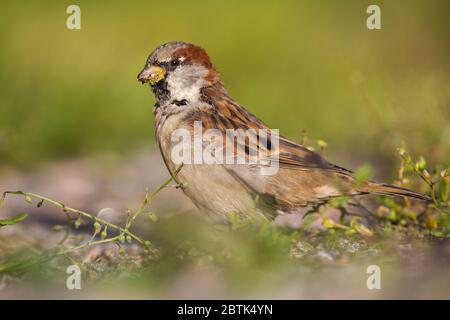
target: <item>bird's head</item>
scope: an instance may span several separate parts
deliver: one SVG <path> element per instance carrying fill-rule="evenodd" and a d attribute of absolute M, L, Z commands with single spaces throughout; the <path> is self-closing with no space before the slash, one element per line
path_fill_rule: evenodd
<path fill-rule="evenodd" d="M 157 47 L 149 56 L 144 67 L 137 77 L 142 84 L 149 83 L 156 97 L 161 104 L 169 100 L 184 101 L 189 101 L 198 98 L 201 88 L 210 86 L 217 82 L 220 82 L 218 73 L 213 67 L 209 57 L 204 49 L 198 46 L 189 43 L 181 42 L 170 42 Z"/>

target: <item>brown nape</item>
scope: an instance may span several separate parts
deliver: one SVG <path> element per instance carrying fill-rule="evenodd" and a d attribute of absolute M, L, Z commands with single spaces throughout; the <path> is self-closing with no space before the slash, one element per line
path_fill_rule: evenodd
<path fill-rule="evenodd" d="M 208 82 L 212 84 L 219 83 L 222 85 L 224 85 L 220 82 L 220 78 L 218 73 L 214 68 L 210 68 L 212 69 L 209 69 L 208 73 L 205 77 L 204 79 Z"/>
<path fill-rule="evenodd" d="M 185 57 L 187 61 L 191 63 L 192 64 L 199 64 L 204 66 L 209 69 L 212 69 L 212 64 L 208 55 L 205 50 L 200 47 L 197 46 L 192 44 L 188 44 L 188 45 L 179 49 L 175 50 L 175 55 L 181 57 Z"/>

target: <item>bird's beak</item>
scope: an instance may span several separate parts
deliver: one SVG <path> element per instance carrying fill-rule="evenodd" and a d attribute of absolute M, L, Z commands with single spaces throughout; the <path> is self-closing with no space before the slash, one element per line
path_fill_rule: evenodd
<path fill-rule="evenodd" d="M 137 78 L 143 84 L 147 83 L 148 82 L 152 85 L 153 85 L 162 80 L 163 80 L 166 74 L 166 71 L 162 68 L 158 66 L 148 65 L 140 72 Z"/>

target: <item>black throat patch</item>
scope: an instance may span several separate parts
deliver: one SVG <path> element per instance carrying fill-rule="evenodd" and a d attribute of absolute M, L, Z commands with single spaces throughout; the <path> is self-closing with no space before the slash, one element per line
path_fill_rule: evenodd
<path fill-rule="evenodd" d="M 170 92 L 167 88 L 167 82 L 164 80 L 162 80 L 151 86 L 151 88 L 156 98 L 160 104 L 162 104 L 170 99 Z"/>
<path fill-rule="evenodd" d="M 183 100 L 174 100 L 170 103 L 177 105 L 178 106 L 183 106 L 187 105 L 187 100 L 185 99 L 181 99 Z"/>

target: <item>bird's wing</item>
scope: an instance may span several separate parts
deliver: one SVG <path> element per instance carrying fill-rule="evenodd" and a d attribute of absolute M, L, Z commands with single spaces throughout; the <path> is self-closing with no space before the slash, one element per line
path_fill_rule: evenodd
<path fill-rule="evenodd" d="M 279 153 L 278 155 L 279 159 L 280 167 L 294 169 L 322 169 L 330 171 L 335 171 L 341 174 L 351 175 L 353 173 L 351 171 L 346 169 L 330 163 L 324 159 L 321 155 L 309 149 L 290 140 L 280 136 L 279 141 Z"/>
<path fill-rule="evenodd" d="M 212 109 L 198 113 L 197 117 L 201 118 L 204 132 L 213 129 L 220 135 L 220 139 L 206 139 L 202 145 L 217 162 L 225 167 L 229 173 L 249 189 L 256 194 L 262 195 L 274 203 L 281 204 L 285 207 L 293 207 L 310 203 L 315 203 L 350 192 L 351 184 L 351 171 L 342 168 L 329 163 L 320 155 L 279 135 L 276 131 L 271 131 L 262 122 L 248 121 L 243 121 L 239 118 L 226 116 Z M 261 130 L 267 130 L 263 135 Z M 236 139 L 227 139 L 231 137 Z"/>
<path fill-rule="evenodd" d="M 226 146 L 226 137 L 233 138 L 232 134 L 235 135 L 236 140 L 228 139 L 228 143 L 236 143 L 235 148 L 230 147 L 233 151 L 233 155 L 238 158 L 244 158 L 264 163 L 264 158 L 270 160 L 277 161 L 280 168 L 296 170 L 322 169 L 330 171 L 335 171 L 342 174 L 351 175 L 351 171 L 328 162 L 319 154 L 282 136 L 279 135 L 278 131 L 272 130 L 266 125 L 252 114 L 238 105 L 227 103 L 225 108 L 219 108 L 223 112 L 218 112 L 214 108 L 201 113 L 201 119 L 205 130 L 210 129 L 217 129 L 223 133 L 224 149 Z M 234 132 L 230 133 L 231 128 Z"/>

